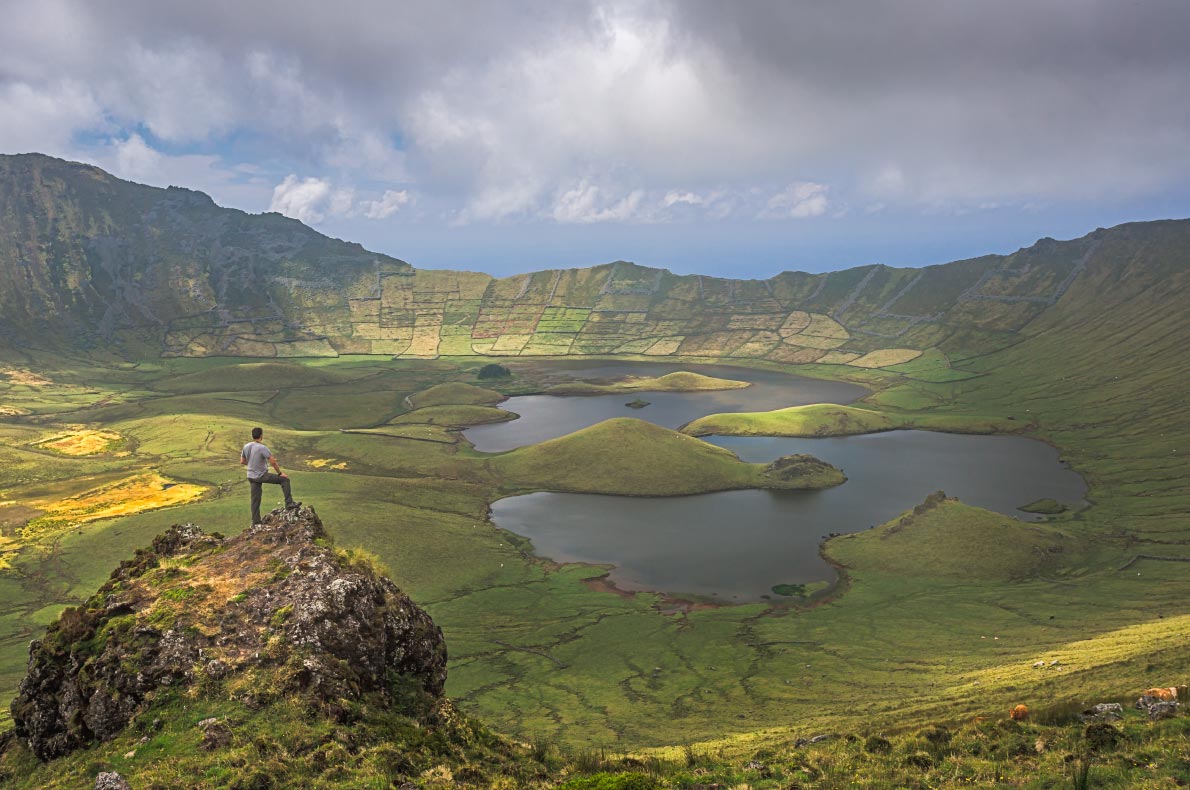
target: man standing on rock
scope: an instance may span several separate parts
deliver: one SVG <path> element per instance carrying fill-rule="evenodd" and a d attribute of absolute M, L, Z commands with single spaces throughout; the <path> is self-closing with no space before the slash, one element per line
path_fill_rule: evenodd
<path fill-rule="evenodd" d="M 263 435 L 263 428 L 253 427 L 251 434 L 253 440 L 243 447 L 240 462 L 247 467 L 247 476 L 251 491 L 252 524 L 259 524 L 262 520 L 260 511 L 262 496 L 262 485 L 266 483 L 280 485 L 285 501 L 285 509 L 296 509 L 302 503 L 293 501 L 289 477 L 283 473 L 268 447 L 259 442 Z M 275 473 L 268 473 L 268 464 L 273 466 Z"/>

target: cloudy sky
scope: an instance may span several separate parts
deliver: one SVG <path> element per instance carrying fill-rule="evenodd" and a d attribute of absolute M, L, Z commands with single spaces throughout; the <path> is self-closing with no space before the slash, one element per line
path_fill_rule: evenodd
<path fill-rule="evenodd" d="M 131 181 L 202 189 L 220 203 L 253 212 L 280 211 L 326 232 L 428 267 L 468 268 L 499 273 L 627 259 L 687 272 L 763 277 L 784 269 L 823 270 L 874 262 L 919 265 L 1015 249 L 1043 236 L 1067 238 L 1130 220 L 1190 216 L 1190 3 L 1180 0 L 917 0 L 724 2 L 717 0 L 443 2 L 205 0 L 186 4 L 143 0 L 0 0 L 0 153 L 36 151 L 95 163 Z"/>

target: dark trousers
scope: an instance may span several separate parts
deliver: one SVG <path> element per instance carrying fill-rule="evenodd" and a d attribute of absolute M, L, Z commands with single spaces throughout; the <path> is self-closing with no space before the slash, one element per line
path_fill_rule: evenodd
<path fill-rule="evenodd" d="M 249 478 L 251 494 L 252 523 L 256 524 L 262 521 L 260 510 L 262 498 L 262 484 L 280 484 L 286 505 L 292 504 L 293 500 L 291 493 L 291 482 L 289 478 L 273 473 L 267 473 L 256 479 Z"/>

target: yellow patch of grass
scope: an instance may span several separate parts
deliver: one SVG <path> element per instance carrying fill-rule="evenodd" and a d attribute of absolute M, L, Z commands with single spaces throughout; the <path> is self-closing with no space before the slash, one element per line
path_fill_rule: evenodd
<path fill-rule="evenodd" d="M 740 389 L 750 386 L 748 382 L 717 378 L 685 371 L 678 371 L 658 377 L 632 377 L 608 384 L 596 384 L 588 382 L 578 381 L 551 386 L 545 391 L 554 394 L 596 394 L 641 391 L 676 392 L 710 391 Z"/>
<path fill-rule="evenodd" d="M 861 357 L 860 353 L 841 351 L 831 351 L 817 361 L 822 364 L 847 364 Z"/>
<path fill-rule="evenodd" d="M 11 538 L 0 535 L 0 570 L 7 570 L 11 568 L 11 560 L 15 557 L 19 550 L 20 546 L 18 542 Z"/>
<path fill-rule="evenodd" d="M 506 334 L 500 336 L 495 342 L 492 348 L 492 353 L 516 353 L 520 351 L 529 343 L 533 336 L 528 334 Z"/>
<path fill-rule="evenodd" d="M 27 386 L 40 387 L 52 385 L 54 382 L 44 377 L 27 370 L 15 368 L 0 368 L 0 375 L 6 376 L 11 383 Z"/>
<path fill-rule="evenodd" d="M 440 324 L 432 324 L 428 325 L 419 325 L 415 326 L 411 342 L 403 357 L 432 358 L 438 356 L 440 337 Z"/>
<path fill-rule="evenodd" d="M 786 319 L 778 331 L 781 337 L 789 337 L 801 333 L 810 325 L 811 321 L 810 314 L 802 311 L 793 311 Z"/>
<path fill-rule="evenodd" d="M 334 459 L 313 459 L 308 462 L 309 466 L 316 469 L 321 469 L 326 468 L 338 470 L 343 470 L 347 468 L 347 462 L 343 461 L 337 461 Z"/>
<path fill-rule="evenodd" d="M 109 431 L 80 428 L 71 432 L 39 442 L 37 446 L 70 456 L 82 456 L 93 455 L 105 452 L 122 437 L 117 433 Z"/>
<path fill-rule="evenodd" d="M 1037 659 L 1058 660 L 1061 666 L 1083 672 L 1099 667 L 1125 664 L 1130 661 L 1146 658 L 1165 650 L 1177 650 L 1184 642 L 1187 631 L 1190 627 L 1190 614 L 1151 620 L 1110 631 L 1085 639 L 1052 646 L 1037 654 Z M 1020 661 L 1012 664 L 990 667 L 967 674 L 961 684 L 949 688 L 950 693 L 971 693 L 972 688 L 988 688 L 997 684 L 1002 685 L 1024 684 L 1035 680 L 1042 671 L 1033 666 L 1033 661 Z M 1138 685 L 1133 694 L 1139 695 L 1145 688 Z"/>
<path fill-rule="evenodd" d="M 155 472 L 147 472 L 122 479 L 60 500 L 29 503 L 44 511 L 43 516 L 30 522 L 22 531 L 22 536 L 27 539 L 92 521 L 131 515 L 152 510 L 183 504 L 199 499 L 205 492 L 205 487 L 183 483 L 177 483 Z"/>
<path fill-rule="evenodd" d="M 664 356 L 674 354 L 685 340 L 685 336 L 678 336 L 666 337 L 659 340 L 647 349 L 644 353 L 651 356 Z"/>
<path fill-rule="evenodd" d="M 0 416 L 20 416 L 28 413 L 27 411 L 16 407 L 0 405 Z"/>
<path fill-rule="evenodd" d="M 861 357 L 850 362 L 852 366 L 867 368 L 876 368 L 905 363 L 917 358 L 923 353 L 919 350 L 913 349 L 882 349 L 865 354 Z"/>
<path fill-rule="evenodd" d="M 825 314 L 811 313 L 809 323 L 800 334 L 810 336 L 847 339 L 851 336 L 844 326 Z"/>

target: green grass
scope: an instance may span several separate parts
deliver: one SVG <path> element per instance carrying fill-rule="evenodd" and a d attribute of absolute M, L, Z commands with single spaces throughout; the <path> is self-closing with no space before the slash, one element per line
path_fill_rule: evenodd
<path fill-rule="evenodd" d="M 580 381 L 558 384 L 547 388 L 546 392 L 559 395 L 584 394 L 606 394 L 626 392 L 690 392 L 738 389 L 750 386 L 748 382 L 712 377 L 697 373 L 682 371 L 678 371 L 658 377 L 635 377 L 607 384 L 602 384 Z"/>
<path fill-rule="evenodd" d="M 742 462 L 730 451 L 634 418 L 614 418 L 564 436 L 493 457 L 489 464 L 509 491 L 541 490 L 654 496 L 690 494 L 740 488 L 819 488 L 843 482 L 837 470 L 810 465 L 806 470 L 796 469 L 784 478 L 763 465 Z"/>
<path fill-rule="evenodd" d="M 917 429 L 976 434 L 1006 433 L 1022 430 L 1025 425 L 1004 418 L 925 414 L 902 414 L 859 407 L 829 404 L 812 404 L 764 412 L 746 412 L 709 415 L 692 421 L 682 428 L 683 432 L 695 436 L 717 435 L 815 437 L 856 435 L 899 429 Z"/>
<path fill-rule="evenodd" d="M 1063 567 L 1075 563 L 1085 544 L 1069 533 L 1046 526 L 1024 523 L 997 513 L 966 505 L 956 500 L 932 498 L 916 509 L 878 528 L 833 538 L 825 546 L 826 556 L 846 568 L 853 577 L 872 571 L 882 575 L 902 579 L 948 577 L 1003 582 L 1060 574 Z"/>
<path fill-rule="evenodd" d="M 39 635 L 49 614 L 91 593 L 118 562 L 172 523 L 190 521 L 231 534 L 247 524 L 247 491 L 236 459 L 248 427 L 264 423 L 270 444 L 294 474 L 295 494 L 316 506 L 343 545 L 362 545 L 392 569 L 394 577 L 444 628 L 452 654 L 449 690 L 463 708 L 504 732 L 578 748 L 617 750 L 712 741 L 698 750 L 741 756 L 818 731 L 921 726 L 1001 712 L 1018 701 L 1039 705 L 1174 684 L 1188 668 L 1176 642 L 1190 591 L 1183 563 L 1140 559 L 1126 573 L 1115 570 L 1137 554 L 1183 556 L 1190 499 L 1172 481 L 1183 479 L 1177 439 L 1187 431 L 1173 386 L 1187 370 L 1155 326 L 1146 331 L 1154 358 L 1141 361 L 1150 373 L 1129 382 L 1112 378 L 1137 351 L 1120 349 L 1100 367 L 1083 347 L 1040 334 L 1034 364 L 1025 348 L 959 364 L 978 376 L 954 383 L 921 381 L 886 372 L 755 365 L 849 378 L 877 390 L 857 410 L 898 420 L 931 416 L 969 424 L 972 415 L 993 415 L 1054 442 L 1091 484 L 1091 509 L 1057 515 L 1042 531 L 1067 549 L 1032 565 L 1035 528 L 956 504 L 939 509 L 926 532 L 907 528 L 861 557 L 826 603 L 806 609 L 753 605 L 674 613 L 656 596 L 617 597 L 587 586 L 601 569 L 540 563 L 516 537 L 495 529 L 485 516 L 489 502 L 514 490 L 539 490 L 556 484 L 655 476 L 637 489 L 659 494 L 685 471 L 664 464 L 693 464 L 692 478 L 741 479 L 747 465 L 662 446 L 663 462 L 608 472 L 628 457 L 655 451 L 643 441 L 598 458 L 578 444 L 561 452 L 487 456 L 461 449 L 442 426 L 404 424 L 372 428 L 401 412 L 403 397 L 473 372 L 483 360 L 415 362 L 355 358 L 301 363 L 307 370 L 345 371 L 350 381 L 293 389 L 265 402 L 233 401 L 216 392 L 177 396 L 153 391 L 156 381 L 226 365 L 209 360 L 171 360 L 132 372 L 49 358 L 36 361 L 63 389 L 20 397 L 37 413 L 54 412 L 62 422 L 96 423 L 129 437 L 133 455 L 126 459 L 68 459 L 19 448 L 37 424 L 19 420 L 0 443 L 9 477 L 56 486 L 86 473 L 102 474 L 146 467 L 219 487 L 215 498 L 184 507 L 89 525 L 47 547 L 20 553 L 13 572 L 0 572 L 0 684 L 12 690 L 23 671 L 27 641 Z M 518 364 L 517 392 L 531 392 L 549 362 Z M 349 463 L 346 471 L 301 471 L 303 458 L 331 458 Z M 1061 656 L 1072 665 L 1066 672 L 1033 673 L 1033 661 Z M 981 543 L 967 524 L 1006 538 Z M 136 399 L 93 405 L 121 391 L 136 392 Z M 351 425 L 394 435 L 339 433 Z M 877 535 L 875 530 L 853 539 L 856 552 Z M 915 573 L 881 573 L 883 561 Z M 841 709 L 822 699 L 859 700 Z M 734 758 L 731 781 L 745 781 Z M 978 559 L 988 569 L 962 572 Z M 940 540 L 952 529 L 964 540 Z M 1150 407 L 1136 408 L 1140 389 Z M 912 542 L 927 533 L 941 542 Z M 1030 552 L 1013 554 L 1022 539 Z"/>
<path fill-rule="evenodd" d="M 463 382 L 447 382 L 434 385 L 422 391 L 409 396 L 410 403 L 416 408 L 447 405 L 493 405 L 505 400 L 506 396 L 497 391 Z"/>
<path fill-rule="evenodd" d="M 422 407 L 400 415 L 389 421 L 389 425 L 417 424 L 440 425 L 454 427 L 462 427 L 508 421 L 516 419 L 518 415 L 492 406 L 474 405 L 434 405 Z"/>
<path fill-rule="evenodd" d="M 1066 505 L 1051 498 L 1043 498 L 1019 507 L 1019 509 L 1025 512 L 1047 515 L 1058 515 L 1070 509 Z"/>

